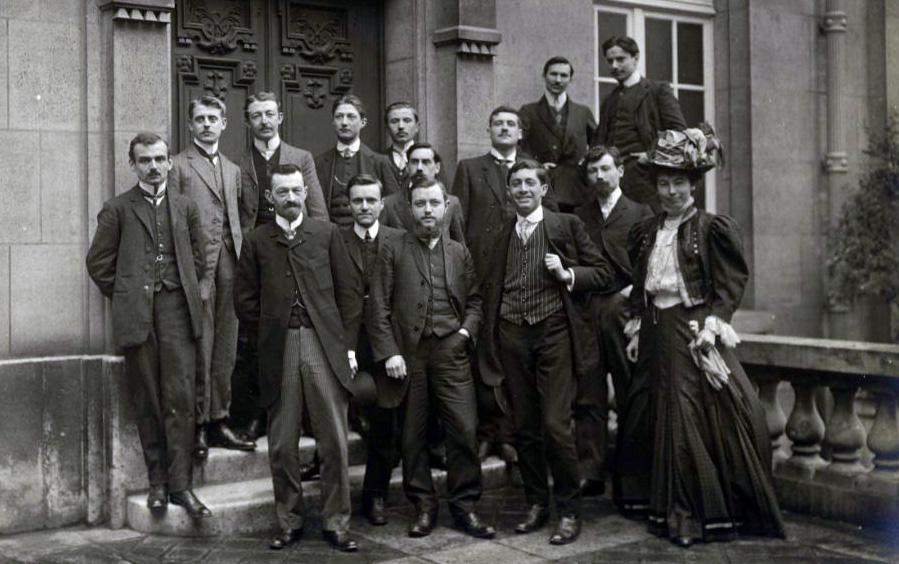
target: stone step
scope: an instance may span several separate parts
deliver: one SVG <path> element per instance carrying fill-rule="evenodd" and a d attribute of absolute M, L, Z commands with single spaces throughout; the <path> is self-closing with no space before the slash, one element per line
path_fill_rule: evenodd
<path fill-rule="evenodd" d="M 249 452 L 215 448 L 210 448 L 208 459 L 202 464 L 195 463 L 193 469 L 193 483 L 195 487 L 256 479 L 270 476 L 267 437 L 262 437 L 257 442 L 256 451 Z M 365 463 L 366 455 L 364 438 L 351 431 L 348 435 L 348 446 L 349 462 L 351 466 Z M 303 436 L 300 440 L 300 464 L 307 464 L 312 461 L 315 449 L 315 439 Z"/>
<path fill-rule="evenodd" d="M 216 536 L 253 533 L 273 531 L 277 529 L 271 478 L 266 477 L 234 482 L 201 486 L 194 489 L 195 493 L 212 511 L 212 516 L 199 522 L 193 521 L 181 507 L 170 504 L 162 517 L 153 517 L 146 506 L 146 492 L 133 495 L 127 499 L 127 526 L 136 531 L 149 534 L 180 536 Z M 496 457 L 491 457 L 482 463 L 482 481 L 484 490 L 498 489 L 508 483 L 505 463 Z M 320 506 L 320 484 L 317 480 L 303 483 L 304 499 L 307 513 L 310 517 L 318 514 Z M 364 475 L 364 465 L 354 465 L 349 470 L 354 512 L 358 510 Z M 395 468 L 391 478 L 388 505 L 397 505 L 406 503 L 402 490 L 402 476 L 400 468 Z M 433 474 L 435 484 L 441 496 L 445 495 L 446 471 L 435 470 Z"/>

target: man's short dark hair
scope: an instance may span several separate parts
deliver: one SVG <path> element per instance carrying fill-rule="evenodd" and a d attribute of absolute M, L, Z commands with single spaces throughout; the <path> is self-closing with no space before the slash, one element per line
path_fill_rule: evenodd
<path fill-rule="evenodd" d="M 521 115 L 518 110 L 508 105 L 500 105 L 492 110 L 489 115 L 488 120 L 488 126 L 491 125 L 494 118 L 497 114 L 502 113 L 510 113 L 515 115 L 517 119 L 519 127 L 523 128 Z"/>
<path fill-rule="evenodd" d="M 140 132 L 132 139 L 129 145 L 129 162 L 134 163 L 134 150 L 136 145 L 141 145 L 148 146 L 153 145 L 159 142 L 163 142 L 166 146 L 166 156 L 169 157 L 170 153 L 168 142 L 164 138 L 157 134 L 152 132 Z"/>
<path fill-rule="evenodd" d="M 383 197 L 383 184 L 379 179 L 369 174 L 359 174 L 352 177 L 347 184 L 347 192 L 348 198 L 352 199 L 352 188 L 356 186 L 362 186 L 377 185 L 379 190 L 379 197 Z"/>
<path fill-rule="evenodd" d="M 273 92 L 265 91 L 261 91 L 247 97 L 244 104 L 244 114 L 247 119 L 248 117 L 248 110 L 250 105 L 257 102 L 274 101 L 278 107 L 278 111 L 280 111 L 280 104 L 277 97 Z"/>
<path fill-rule="evenodd" d="M 583 171 L 586 176 L 586 169 L 589 164 L 600 160 L 606 155 L 612 157 L 615 167 L 619 167 L 623 165 L 620 152 L 617 147 L 600 145 L 596 145 L 589 148 L 583 159 L 582 166 Z"/>
<path fill-rule="evenodd" d="M 415 189 L 423 189 L 430 188 L 434 186 L 439 186 L 444 197 L 444 201 L 448 201 L 448 192 L 444 184 L 438 180 L 431 180 L 424 178 L 420 178 L 412 181 L 412 183 L 407 193 L 407 199 L 410 204 L 412 203 L 412 194 Z"/>
<path fill-rule="evenodd" d="M 298 173 L 303 177 L 302 169 L 298 165 L 290 163 L 282 163 L 273 167 L 269 173 L 269 186 L 271 186 L 273 178 L 277 175 L 286 176 Z M 304 182 L 305 184 L 305 177 Z"/>
<path fill-rule="evenodd" d="M 214 96 L 209 95 L 205 95 L 191 100 L 188 106 L 188 118 L 192 120 L 194 111 L 200 105 L 213 108 L 220 110 L 222 117 L 226 117 L 227 111 L 227 107 L 224 101 Z"/>
<path fill-rule="evenodd" d="M 549 185 L 549 177 L 548 172 L 541 164 L 534 160 L 530 159 L 522 159 L 515 163 L 510 169 L 507 174 L 506 181 L 507 186 L 509 185 L 512 175 L 521 170 L 535 170 L 538 181 L 542 184 Z"/>
<path fill-rule="evenodd" d="M 385 123 L 388 123 L 389 116 L 390 112 L 395 110 L 402 109 L 408 109 L 412 111 L 416 123 L 420 122 L 417 110 L 412 104 L 406 101 L 398 101 L 392 103 L 386 107 L 385 112 Z"/>
<path fill-rule="evenodd" d="M 574 68 L 572 64 L 566 57 L 560 56 L 554 56 L 549 59 L 545 62 L 543 69 L 543 76 L 545 76 L 552 65 L 559 64 L 564 64 L 568 66 L 570 70 L 571 77 L 575 76 L 574 75 Z"/>
<path fill-rule="evenodd" d="M 638 44 L 633 38 L 625 36 L 612 36 L 602 44 L 602 50 L 603 56 L 606 56 L 607 51 L 615 46 L 619 47 L 632 56 L 637 56 L 640 52 Z"/>
<path fill-rule="evenodd" d="M 353 94 L 347 94 L 337 99 L 332 105 L 331 112 L 332 118 L 340 104 L 341 105 L 347 104 L 354 106 L 360 115 L 360 118 L 366 118 L 366 113 L 365 108 L 363 103 L 359 97 Z"/>
<path fill-rule="evenodd" d="M 430 143 L 424 142 L 417 142 L 412 145 L 407 149 L 406 154 L 407 160 L 411 159 L 411 156 L 414 151 L 421 149 L 428 149 L 432 152 L 434 159 L 435 163 L 442 163 L 441 158 L 439 154 L 436 150 Z"/>

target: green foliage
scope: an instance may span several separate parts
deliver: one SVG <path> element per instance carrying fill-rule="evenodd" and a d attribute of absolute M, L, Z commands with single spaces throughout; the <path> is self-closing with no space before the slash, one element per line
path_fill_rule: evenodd
<path fill-rule="evenodd" d="M 860 180 L 858 190 L 852 194 L 843 207 L 838 225 L 831 238 L 831 249 L 828 267 L 831 283 L 831 299 L 837 302 L 847 302 L 863 293 L 878 295 L 888 303 L 899 304 L 899 185 L 899 116 L 893 111 L 881 136 L 874 138 L 865 152 L 872 157 L 872 168 Z"/>

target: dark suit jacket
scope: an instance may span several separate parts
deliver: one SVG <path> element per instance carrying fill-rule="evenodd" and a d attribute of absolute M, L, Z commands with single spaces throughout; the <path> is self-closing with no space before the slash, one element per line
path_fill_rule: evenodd
<path fill-rule="evenodd" d="M 430 290 L 427 269 L 415 247 L 422 244 L 412 233 L 406 233 L 380 249 L 375 275 L 371 282 L 371 292 L 367 326 L 376 361 L 383 361 L 394 355 L 403 355 L 408 363 L 414 355 L 424 330 L 428 298 Z M 450 301 L 460 323 L 469 332 L 473 343 L 477 336 L 481 321 L 481 297 L 471 256 L 465 246 L 444 236 L 440 240 L 444 255 Z M 408 387 L 409 377 L 399 380 L 383 376 L 379 388 L 384 390 L 384 407 L 396 407 L 402 402 Z"/>
<path fill-rule="evenodd" d="M 306 216 L 325 220 L 329 218 L 328 207 L 324 198 L 314 160 L 310 152 L 293 146 L 286 143 L 282 140 L 280 147 L 280 164 L 295 164 L 301 168 L 305 184 L 307 188 L 306 207 Z M 240 165 L 242 176 L 243 193 L 241 211 L 241 223 L 246 231 L 254 228 L 257 216 L 259 200 L 259 184 L 254 165 L 252 148 L 247 150 L 242 159 Z"/>
<path fill-rule="evenodd" d="M 400 170 L 392 159 L 392 147 L 389 145 L 381 152 L 386 158 L 394 175 L 396 181 L 396 185 L 401 188 L 407 186 L 409 181 L 409 177 L 406 170 Z M 448 188 L 445 172 L 442 166 L 435 177 Z"/>
<path fill-rule="evenodd" d="M 578 377 L 591 376 L 598 363 L 597 346 L 594 334 L 589 328 L 585 304 L 587 293 L 601 291 L 607 288 L 614 281 L 612 270 L 597 247 L 592 243 L 581 221 L 576 216 L 544 210 L 544 220 L 538 228 L 544 229 L 552 253 L 559 255 L 564 267 L 573 269 L 575 277 L 574 290 L 570 292 L 559 282 L 559 289 L 568 319 L 572 343 L 572 352 L 575 372 Z M 482 286 L 484 298 L 484 325 L 477 350 L 481 377 L 486 385 L 499 386 L 505 377 L 500 359 L 499 325 L 507 256 L 511 236 L 515 236 L 515 219 L 505 223 Z"/>
<path fill-rule="evenodd" d="M 682 130 L 687 127 L 678 102 L 667 83 L 653 81 L 644 77 L 635 87 L 640 89 L 640 97 L 634 117 L 642 145 L 646 151 L 651 148 L 657 136 L 657 131 L 669 129 Z M 609 146 L 613 144 L 611 121 L 617 110 L 618 101 L 623 89 L 620 84 L 601 104 L 600 113 L 600 122 L 595 142 Z"/>
<path fill-rule="evenodd" d="M 385 198 L 383 207 L 380 216 L 380 222 L 384 225 L 409 231 L 414 231 L 415 221 L 405 190 L 390 195 Z M 458 197 L 450 194 L 443 225 L 443 233 L 447 235 L 453 240 L 463 243 L 466 241 L 462 207 Z"/>
<path fill-rule="evenodd" d="M 188 197 L 197 203 L 206 242 L 206 273 L 214 278 L 222 241 L 224 211 L 227 210 L 228 221 L 234 246 L 235 258 L 240 254 L 242 239 L 240 216 L 240 205 L 242 194 L 241 169 L 223 154 L 218 153 L 222 169 L 223 189 L 222 194 L 217 191 L 205 157 L 200 154 L 196 146 L 192 142 L 189 147 L 173 158 L 173 166 L 168 175 L 167 188 L 170 192 Z"/>
<path fill-rule="evenodd" d="M 599 203 L 595 198 L 575 210 L 575 214 L 582 220 L 590 238 L 602 251 L 604 257 L 614 269 L 615 283 L 602 293 L 613 293 L 619 291 L 632 283 L 631 272 L 631 265 L 628 255 L 628 235 L 633 225 L 653 216 L 649 206 L 635 202 L 622 194 L 606 220 L 603 219 Z"/>
<path fill-rule="evenodd" d="M 151 211 L 138 185 L 130 190 L 106 202 L 98 215 L 98 226 L 86 258 L 86 264 L 89 275 L 104 295 L 112 300 L 112 317 L 115 342 L 118 347 L 136 346 L 145 342 L 153 326 L 154 261 L 157 253 L 154 247 Z M 198 280 L 204 275 L 205 261 L 204 252 L 205 244 L 198 207 L 192 200 L 169 192 L 160 206 L 169 206 L 179 277 L 186 296 L 194 337 L 199 338 L 202 332 L 202 308 Z"/>
<path fill-rule="evenodd" d="M 552 186 L 555 198 L 560 204 L 573 205 L 581 203 L 584 197 L 583 192 L 584 183 L 578 164 L 594 140 L 594 135 L 597 125 L 592 112 L 587 106 L 573 102 L 569 95 L 568 102 L 568 115 L 564 135 L 555 134 L 556 122 L 544 95 L 537 102 L 526 104 L 519 110 L 525 129 L 522 145 L 523 150 L 542 163 L 549 162 L 557 163 L 557 167 L 552 172 Z"/>
<path fill-rule="evenodd" d="M 378 154 L 362 143 L 359 150 L 360 164 L 360 173 L 373 175 L 381 181 L 383 185 L 382 196 L 387 196 L 400 190 L 391 167 L 391 160 L 384 155 Z M 334 175 L 334 166 L 337 155 L 336 145 L 315 157 L 315 165 L 324 196 L 324 201 L 327 205 L 331 200 L 331 188 Z"/>
<path fill-rule="evenodd" d="M 355 346 L 362 309 L 362 301 L 358 278 L 346 275 L 353 267 L 338 228 L 327 221 L 305 217 L 293 240 L 288 241 L 281 228 L 273 221 L 259 227 L 247 235 L 234 282 L 235 309 L 240 320 L 258 327 L 260 404 L 266 408 L 279 398 L 281 384 L 284 349 L 294 291 L 295 272 L 303 299 L 330 366 L 340 383 L 351 393 L 351 376 L 347 356 L 348 349 Z"/>

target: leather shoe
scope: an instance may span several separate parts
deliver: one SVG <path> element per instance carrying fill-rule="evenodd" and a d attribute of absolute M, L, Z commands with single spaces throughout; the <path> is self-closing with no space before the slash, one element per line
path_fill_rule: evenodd
<path fill-rule="evenodd" d="M 408 533 L 409 536 L 415 538 L 427 537 L 433 530 L 436 520 L 436 514 L 429 511 L 419 511 L 418 515 L 413 523 L 410 527 Z"/>
<path fill-rule="evenodd" d="M 208 446 L 206 429 L 204 425 L 202 425 L 197 428 L 193 453 L 195 458 L 200 461 L 208 459 Z"/>
<path fill-rule="evenodd" d="M 147 498 L 147 506 L 151 512 L 155 514 L 164 512 L 167 509 L 168 499 L 165 485 L 157 485 L 155 486 L 151 486 Z"/>
<path fill-rule="evenodd" d="M 252 419 L 250 421 L 244 429 L 240 433 L 246 441 L 255 441 L 266 434 L 266 423 L 264 415 L 260 414 Z"/>
<path fill-rule="evenodd" d="M 566 515 L 561 518 L 556 530 L 551 536 L 549 540 L 549 544 L 560 545 L 569 544 L 578 538 L 581 526 L 579 518 L 574 515 Z"/>
<path fill-rule="evenodd" d="M 381 526 L 386 525 L 388 521 L 386 516 L 385 507 L 385 500 L 381 497 L 373 497 L 364 512 L 365 515 L 370 523 L 375 526 Z"/>
<path fill-rule="evenodd" d="M 478 456 L 479 460 L 483 461 L 490 456 L 493 448 L 490 442 L 485 440 L 480 442 L 478 446 Z"/>
<path fill-rule="evenodd" d="M 275 550 L 280 550 L 285 548 L 300 541 L 303 531 L 302 527 L 295 529 L 287 529 L 282 531 L 280 535 L 273 539 L 270 543 L 270 549 Z"/>
<path fill-rule="evenodd" d="M 252 451 L 256 449 L 256 443 L 253 441 L 244 440 L 228 427 L 224 420 L 209 424 L 208 426 L 207 433 L 208 442 L 210 446 L 243 451 Z"/>
<path fill-rule="evenodd" d="M 548 520 L 549 514 L 547 507 L 539 504 L 534 504 L 529 508 L 528 513 L 524 521 L 516 525 L 514 531 L 519 534 L 527 534 L 542 528 Z"/>
<path fill-rule="evenodd" d="M 302 481 L 308 481 L 320 479 L 320 462 L 317 450 L 311 463 L 302 467 L 300 475 Z"/>
<path fill-rule="evenodd" d="M 339 531 L 323 530 L 322 533 L 325 540 L 335 549 L 345 552 L 356 552 L 358 549 L 358 545 L 354 540 L 350 539 L 347 531 Z"/>
<path fill-rule="evenodd" d="M 690 537 L 680 536 L 675 536 L 670 539 L 673 544 L 681 548 L 688 548 L 694 543 L 694 539 Z"/>
<path fill-rule="evenodd" d="M 211 512 L 195 495 L 191 490 L 183 490 L 185 491 L 169 493 L 169 501 L 173 504 L 183 507 L 192 519 L 199 519 L 211 516 Z"/>
<path fill-rule="evenodd" d="M 494 528 L 481 522 L 480 518 L 473 512 L 459 514 L 455 516 L 455 524 L 466 533 L 473 537 L 483 539 L 491 539 L 495 537 L 496 532 Z"/>
<path fill-rule="evenodd" d="M 605 482 L 599 480 L 583 479 L 580 483 L 581 495 L 585 497 L 599 497 L 605 494 Z"/>

